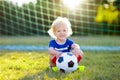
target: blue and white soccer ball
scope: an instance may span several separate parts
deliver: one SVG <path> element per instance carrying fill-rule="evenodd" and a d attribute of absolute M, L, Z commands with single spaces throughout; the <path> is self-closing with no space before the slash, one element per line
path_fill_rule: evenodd
<path fill-rule="evenodd" d="M 76 56 L 69 52 L 67 52 L 62 54 L 61 53 L 60 57 L 57 58 L 56 63 L 57 68 L 62 72 L 72 72 L 76 70 L 78 66 L 78 64 Z"/>

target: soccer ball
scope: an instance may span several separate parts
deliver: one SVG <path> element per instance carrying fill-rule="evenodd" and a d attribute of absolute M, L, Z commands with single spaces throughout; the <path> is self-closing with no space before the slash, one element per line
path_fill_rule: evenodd
<path fill-rule="evenodd" d="M 76 70 L 78 66 L 77 60 L 76 56 L 69 52 L 65 52 L 67 53 L 63 53 L 57 58 L 56 63 L 57 68 L 62 72 L 72 72 Z"/>

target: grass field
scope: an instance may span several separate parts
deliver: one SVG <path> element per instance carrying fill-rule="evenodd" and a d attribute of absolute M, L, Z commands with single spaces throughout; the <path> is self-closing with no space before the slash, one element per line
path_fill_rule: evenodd
<path fill-rule="evenodd" d="M 84 65 L 85 67 L 85 68 L 84 72 L 75 71 L 74 73 L 66 73 L 54 72 L 49 69 L 48 70 L 49 63 L 48 52 L 46 51 L 0 51 L 0 80 L 120 80 L 120 51 L 111 51 L 113 52 L 107 51 L 83 51 L 84 53 L 84 57 L 82 61 L 81 61 L 79 65 Z M 72 39 L 77 43 L 82 46 L 120 46 L 120 37 L 118 36 L 78 36 L 74 37 L 69 37 Z M 47 46 L 50 39 L 52 38 L 45 36 L 29 36 L 25 37 L 21 36 L 1 36 L 0 39 L 0 45 L 40 45 Z"/>
<path fill-rule="evenodd" d="M 84 65 L 85 67 L 85 68 L 84 72 L 75 71 L 74 73 L 66 73 L 54 72 L 49 69 L 48 68 L 49 62 L 48 57 L 48 53 L 46 52 L 27 52 L 29 51 L 25 52 L 19 51 L 21 52 L 15 51 L 10 51 L 12 52 L 5 51 L 1 51 L 0 54 L 0 80 L 120 80 L 120 53 L 118 52 L 96 52 L 84 51 L 84 57 L 82 61 L 81 61 L 79 65 Z"/>
<path fill-rule="evenodd" d="M 71 37 L 69 38 L 75 41 L 75 42 L 81 46 L 120 46 L 120 37 L 118 36 L 73 36 L 75 37 Z M 53 39 L 52 38 L 47 36 L 1 36 L 0 39 L 0 45 L 46 45 L 44 46 L 48 45 L 49 40 Z"/>

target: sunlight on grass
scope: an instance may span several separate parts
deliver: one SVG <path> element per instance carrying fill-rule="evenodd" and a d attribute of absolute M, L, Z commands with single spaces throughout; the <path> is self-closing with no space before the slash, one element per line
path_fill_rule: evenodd
<path fill-rule="evenodd" d="M 0 75 L 0 80 L 13 79 L 18 79 L 25 76 L 26 75 L 32 75 L 41 71 L 48 66 L 48 55 L 40 52 L 5 52 L 7 53 L 2 53 L 0 57 L 0 73 L 3 73 L 1 74 Z"/>
<path fill-rule="evenodd" d="M 120 80 L 120 76 L 119 72 L 120 68 L 119 62 L 120 64 L 119 58 L 120 60 L 120 56 L 119 52 L 88 52 L 90 51 L 84 52 L 85 54 L 83 59 L 79 65 L 84 65 L 85 67 L 85 71 L 83 72 L 76 71 L 71 73 L 66 73 L 54 72 L 49 69 L 48 70 L 49 62 L 48 53 L 46 52 L 27 52 L 29 51 L 24 52 L 10 51 L 12 52 L 5 51 L 1 51 L 0 54 L 0 80 L 18 80 L 16 79 L 23 80 Z"/>

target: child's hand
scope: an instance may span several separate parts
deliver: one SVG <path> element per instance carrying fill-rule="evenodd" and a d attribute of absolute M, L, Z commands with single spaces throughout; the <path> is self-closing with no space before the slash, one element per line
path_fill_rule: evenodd
<path fill-rule="evenodd" d="M 57 58 L 63 53 L 61 52 L 57 52 L 56 54 Z"/>
<path fill-rule="evenodd" d="M 79 45 L 78 44 L 74 44 L 73 43 L 71 52 L 75 55 L 79 54 L 79 55 L 83 56 L 83 54 L 82 50 L 81 50 Z"/>
<path fill-rule="evenodd" d="M 71 50 L 71 53 L 75 54 L 73 55 L 78 55 L 78 54 L 82 56 L 83 56 L 83 54 L 82 50 L 78 49 L 79 48 L 75 48 Z"/>
<path fill-rule="evenodd" d="M 75 48 L 71 50 L 71 53 L 76 54 L 78 53 L 78 49 Z"/>

